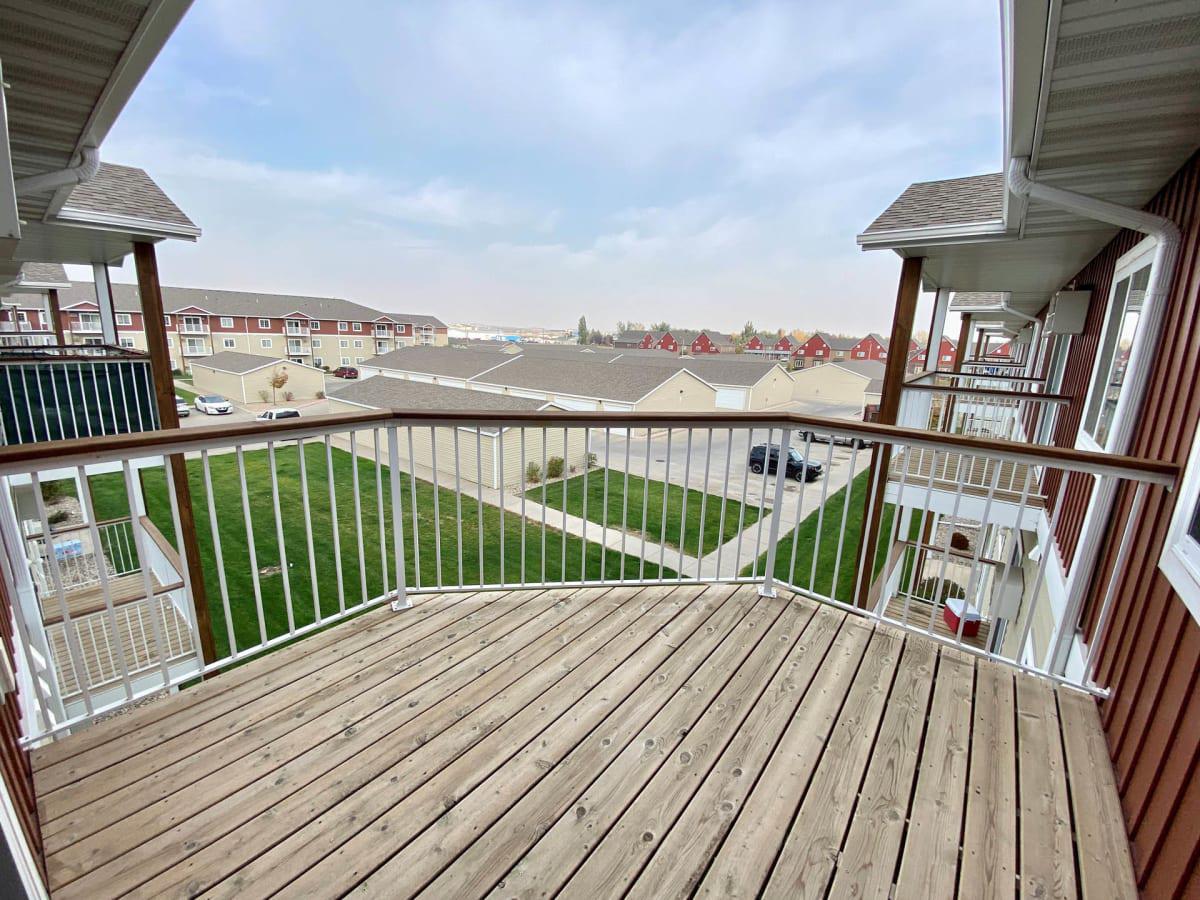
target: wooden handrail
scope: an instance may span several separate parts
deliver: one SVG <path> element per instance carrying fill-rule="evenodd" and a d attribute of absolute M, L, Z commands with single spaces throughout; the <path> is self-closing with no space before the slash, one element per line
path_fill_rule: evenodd
<path fill-rule="evenodd" d="M 904 385 L 904 389 L 925 391 L 933 393 L 948 393 L 958 396 L 970 396 L 991 397 L 1001 399 L 1036 400 L 1042 402 L 1056 404 L 1068 404 L 1074 399 L 1068 395 L 1012 391 L 1007 391 L 996 389 L 972 388 L 923 384 L 909 382 Z"/>
<path fill-rule="evenodd" d="M 487 426 L 501 428 L 518 425 L 574 427 L 627 427 L 642 428 L 701 427 L 785 427 L 834 433 L 888 443 L 972 454 L 1174 486 L 1180 470 L 1175 463 L 1102 453 L 932 432 L 903 427 L 786 412 L 639 413 L 583 411 L 507 411 L 496 414 L 465 410 L 396 409 L 316 416 L 273 422 L 257 422 L 152 431 L 81 439 L 16 445 L 0 448 L 0 474 L 10 475 L 122 458 L 225 448 L 234 443 L 262 443 L 320 436 L 346 430 L 395 425 L 433 427 Z"/>
<path fill-rule="evenodd" d="M 166 538 L 148 516 L 140 515 L 139 520 L 145 532 L 177 573 L 183 574 L 183 562 L 177 550 Z"/>

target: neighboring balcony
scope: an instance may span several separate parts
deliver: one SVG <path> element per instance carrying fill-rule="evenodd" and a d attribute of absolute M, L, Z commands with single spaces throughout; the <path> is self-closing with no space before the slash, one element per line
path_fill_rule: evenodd
<path fill-rule="evenodd" d="M 506 895 L 608 896 L 607 884 L 639 898 L 737 891 L 750 895 L 945 897 L 970 893 L 1136 897 L 1131 859 L 1093 693 L 1099 637 L 1085 646 L 1078 673 L 1051 668 L 1039 642 L 1042 630 L 1074 630 L 1040 590 L 1045 573 L 1013 551 L 1013 531 L 988 503 L 973 518 L 937 514 L 884 497 L 883 459 L 923 449 L 984 466 L 1017 463 L 1058 479 L 1099 476 L 1144 498 L 1174 483 L 1175 467 L 1042 447 L 775 413 L 714 426 L 706 415 L 364 413 L 278 423 L 241 435 L 190 428 L 132 443 L 96 440 L 72 455 L 51 445 L 34 460 L 0 451 L 0 475 L 29 486 L 88 467 L 72 488 L 82 508 L 122 522 L 140 559 L 163 538 L 183 572 L 160 576 L 142 596 L 170 594 L 191 642 L 183 657 L 151 616 L 146 641 L 156 664 L 129 679 L 62 682 L 63 654 L 40 652 L 47 628 L 75 620 L 69 601 L 61 623 L 47 623 L 43 606 L 17 605 L 18 660 L 33 660 L 23 719 L 34 762 L 51 891 L 57 897 L 224 895 L 475 896 L 502 885 Z M 1133 530 L 1125 511 L 1113 521 L 1113 552 L 1064 563 L 1066 575 L 1111 585 L 1127 564 Z M 61 610 L 66 561 L 88 552 L 71 544 L 4 567 L 4 574 L 34 571 L 37 590 Z M 113 584 L 130 566 L 121 562 L 98 591 L 97 640 L 121 641 Z M 194 524 L 182 517 L 161 458 L 176 453 L 188 470 Z M 14 502 L 37 525 L 49 520 L 43 491 L 33 490 Z M 756 444 L 781 445 L 782 479 L 749 454 Z M 1108 591 L 1094 608 L 1101 637 L 1115 598 Z M 837 444 L 797 440 L 797 432 L 832 434 Z"/>
<path fill-rule="evenodd" d="M 200 357 L 212 355 L 211 349 L 207 340 L 199 339 L 190 339 L 184 338 L 181 345 L 183 356 L 188 357 Z"/>
<path fill-rule="evenodd" d="M 149 359 L 143 353 L 104 346 L 53 346 L 0 348 L 0 443 L 7 445 L 128 433 L 156 429 L 159 423 Z"/>
<path fill-rule="evenodd" d="M 309 345 L 304 341 L 289 339 L 287 345 L 287 353 L 290 355 L 311 355 L 312 351 Z"/>
<path fill-rule="evenodd" d="M 184 334 L 197 334 L 208 335 L 210 330 L 207 322 L 202 321 L 192 322 L 184 321 L 179 324 L 179 331 Z"/>
<path fill-rule="evenodd" d="M 285 335 L 299 337 L 308 337 L 310 334 L 310 326 L 301 324 L 288 322 L 285 325 Z"/>

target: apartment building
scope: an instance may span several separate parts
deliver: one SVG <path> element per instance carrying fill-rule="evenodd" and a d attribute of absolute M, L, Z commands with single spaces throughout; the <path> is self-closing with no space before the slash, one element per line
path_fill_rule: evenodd
<path fill-rule="evenodd" d="M 187 372 L 191 360 L 227 350 L 283 358 L 317 367 L 359 364 L 370 358 L 404 346 L 444 346 L 447 342 L 447 326 L 434 316 L 385 312 L 344 299 L 163 286 L 165 322 L 173 367 Z M 76 282 L 58 295 L 64 337 L 71 344 L 102 344 L 102 324 L 93 284 Z M 146 350 L 147 343 L 136 285 L 111 284 L 120 347 Z"/>

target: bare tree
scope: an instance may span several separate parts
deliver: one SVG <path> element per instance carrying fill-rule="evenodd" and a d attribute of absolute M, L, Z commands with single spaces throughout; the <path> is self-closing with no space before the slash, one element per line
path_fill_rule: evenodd
<path fill-rule="evenodd" d="M 276 392 L 287 384 L 289 377 L 286 367 L 282 367 L 273 371 L 268 383 L 272 391 L 272 403 L 276 403 Z"/>

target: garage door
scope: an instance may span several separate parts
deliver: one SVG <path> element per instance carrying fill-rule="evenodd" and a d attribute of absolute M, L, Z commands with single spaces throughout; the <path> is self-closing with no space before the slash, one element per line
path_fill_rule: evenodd
<path fill-rule="evenodd" d="M 566 410 L 578 410 L 591 411 L 597 409 L 597 403 L 593 401 L 582 400 L 573 398 L 565 398 L 557 395 L 554 404 Z"/>
<path fill-rule="evenodd" d="M 721 388 L 717 390 L 715 404 L 717 408 L 737 410 L 745 410 L 747 403 L 747 392 L 743 389 Z"/>

